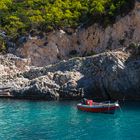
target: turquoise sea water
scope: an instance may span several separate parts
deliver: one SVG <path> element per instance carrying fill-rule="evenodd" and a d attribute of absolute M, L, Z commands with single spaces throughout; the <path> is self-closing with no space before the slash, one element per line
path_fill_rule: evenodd
<path fill-rule="evenodd" d="M 76 106 L 77 102 L 66 101 L 60 102 L 31 101 L 11 100 L 0 100 L 0 140 L 140 140 L 140 102 L 135 103 L 133 102 L 122 103 L 122 111 L 117 111 L 114 115 L 110 114 L 104 114 L 88 113 L 82 112 L 77 110 Z"/>

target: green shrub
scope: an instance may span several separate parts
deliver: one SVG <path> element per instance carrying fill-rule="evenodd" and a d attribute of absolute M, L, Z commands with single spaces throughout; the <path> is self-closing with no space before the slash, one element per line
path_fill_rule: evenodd
<path fill-rule="evenodd" d="M 70 27 L 76 27 L 82 24 L 87 22 L 90 18 L 93 19 L 97 19 L 93 22 L 97 22 L 101 20 L 102 20 L 106 23 L 104 24 L 109 24 L 110 20 L 114 19 L 118 14 L 122 15 L 122 13 L 131 8 L 132 3 L 134 3 L 134 0 L 0 0 L 0 29 L 6 31 L 7 35 L 11 37 L 12 38 L 16 38 L 20 35 L 25 34 L 30 32 L 30 30 L 36 29 L 44 31 L 48 31 L 59 28 Z M 97 18 L 92 18 L 95 17 Z"/>
<path fill-rule="evenodd" d="M 0 52 L 5 52 L 6 51 L 6 47 L 5 42 L 1 36 L 0 39 Z"/>

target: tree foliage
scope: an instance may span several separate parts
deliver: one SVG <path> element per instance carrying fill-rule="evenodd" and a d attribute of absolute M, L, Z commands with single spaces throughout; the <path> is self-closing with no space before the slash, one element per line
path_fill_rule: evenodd
<path fill-rule="evenodd" d="M 101 19 L 103 16 L 110 17 L 115 17 L 119 14 L 122 14 L 124 8 L 126 8 L 132 0 L 0 0 L 0 29 L 5 31 L 8 35 L 14 38 L 18 37 L 19 35 L 28 33 L 30 30 L 35 29 L 46 31 L 47 31 L 51 29 L 69 27 L 76 27 L 81 24 L 86 22 L 89 18 L 99 16 Z"/>

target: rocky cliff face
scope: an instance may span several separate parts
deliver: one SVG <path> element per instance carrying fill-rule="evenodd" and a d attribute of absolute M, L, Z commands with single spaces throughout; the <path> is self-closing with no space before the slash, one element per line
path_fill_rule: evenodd
<path fill-rule="evenodd" d="M 17 75 L 21 75 L 19 74 L 29 70 L 30 69 L 29 64 L 30 66 L 30 59 L 23 59 L 13 55 L 14 54 L 7 54 L 5 55 L 0 55 L 0 91 L 2 87 L 3 88 L 6 88 L 11 87 L 15 88 L 16 86 L 21 87 L 26 85 L 24 85 L 27 81 L 27 80 L 22 78 L 19 76 L 18 78 Z M 21 80 L 19 79 L 21 78 Z"/>
<path fill-rule="evenodd" d="M 70 58 L 74 56 L 83 56 L 95 54 L 103 52 L 107 50 L 113 50 L 119 48 L 126 47 L 132 42 L 136 42 L 137 44 L 140 40 L 140 2 L 136 0 L 135 7 L 128 15 L 127 15 L 123 17 L 118 17 L 113 25 L 108 26 L 105 28 L 102 27 L 97 24 L 95 24 L 89 27 L 85 28 L 83 28 L 79 27 L 78 29 L 74 30 L 67 30 L 67 32 L 66 32 L 62 30 L 55 31 L 41 36 L 37 36 L 26 38 L 26 42 L 25 42 L 21 45 L 22 46 L 15 51 L 18 56 L 22 56 L 27 58 L 31 58 L 31 64 L 37 66 L 44 66 L 50 64 L 55 63 L 61 60 Z"/>
<path fill-rule="evenodd" d="M 60 30 L 45 34 L 45 33 L 40 36 L 29 36 L 28 38 L 24 37 L 20 38 L 19 42 L 21 42 L 20 46 L 16 50 L 15 54 L 19 56 L 25 57 L 25 59 L 10 54 L 4 55 L 0 55 L 0 98 L 3 91 L 8 89 L 8 93 L 6 96 L 14 98 L 20 98 L 53 100 L 70 99 L 78 99 L 84 96 L 105 99 L 140 99 L 140 85 L 139 87 L 140 79 L 140 44 L 139 46 L 140 38 L 139 34 L 140 32 L 140 2 L 136 1 L 134 10 L 124 17 L 118 17 L 116 21 L 113 25 L 104 28 L 96 24 L 86 28 L 79 27 L 77 30 L 67 30 L 67 32 Z M 9 52 L 13 52 L 13 49 L 9 47 Z M 69 59 L 69 58 L 74 57 L 76 58 Z M 135 44 L 130 42 L 135 42 Z"/>
<path fill-rule="evenodd" d="M 47 100 L 74 99 L 78 99 L 84 96 L 89 98 L 90 97 L 105 99 L 124 99 L 122 98 L 129 99 L 140 99 L 140 92 L 139 94 L 140 88 L 139 84 L 140 82 L 140 56 L 139 58 L 140 50 L 140 46 L 136 47 L 131 47 L 121 51 L 111 51 L 99 54 L 94 56 L 84 57 L 79 57 L 71 59 L 67 61 L 62 61 L 56 64 L 43 67 L 29 67 L 31 68 L 24 71 L 15 73 L 12 76 L 9 74 L 7 79 L 7 74 L 1 78 L 1 86 L 9 87 L 12 82 L 11 87 L 9 90 L 10 95 L 15 98 L 43 99 Z"/>

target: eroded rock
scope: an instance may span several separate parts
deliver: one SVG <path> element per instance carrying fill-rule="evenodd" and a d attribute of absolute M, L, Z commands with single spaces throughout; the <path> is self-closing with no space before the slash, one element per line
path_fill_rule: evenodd
<path fill-rule="evenodd" d="M 115 23 L 104 28 L 98 24 L 94 24 L 86 28 L 78 28 L 74 31 L 66 32 L 62 30 L 59 30 L 48 33 L 44 38 L 32 37 L 28 37 L 25 43 L 24 43 L 15 51 L 16 55 L 22 56 L 26 58 L 31 58 L 31 64 L 37 66 L 45 66 L 49 64 L 53 64 L 65 59 L 67 60 L 72 57 L 79 56 L 87 56 L 95 54 L 102 53 L 102 52 L 112 50 L 124 47 L 126 47 L 132 42 L 136 42 L 137 44 L 140 40 L 140 6 L 140 2 L 136 0 L 134 9 L 124 17 L 119 17 L 117 18 Z"/>

